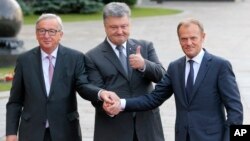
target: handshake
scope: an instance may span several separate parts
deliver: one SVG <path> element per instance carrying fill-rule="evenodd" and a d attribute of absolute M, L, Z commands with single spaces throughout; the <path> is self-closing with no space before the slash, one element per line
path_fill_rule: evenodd
<path fill-rule="evenodd" d="M 113 116 L 117 115 L 118 114 L 122 111 L 121 102 L 120 98 L 117 95 L 117 94 L 111 91 L 109 91 L 103 90 L 102 92 L 101 90 L 100 97 L 100 98 L 103 102 L 103 108 L 106 112 L 108 115 Z"/>

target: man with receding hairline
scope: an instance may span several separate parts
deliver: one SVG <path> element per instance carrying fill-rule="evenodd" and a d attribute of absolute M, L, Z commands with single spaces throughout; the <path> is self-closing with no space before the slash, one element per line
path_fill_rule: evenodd
<path fill-rule="evenodd" d="M 176 110 L 175 137 L 175 141 L 229 141 L 229 125 L 240 125 L 243 121 L 243 109 L 238 88 L 232 67 L 229 61 L 211 54 L 202 46 L 205 39 L 205 34 L 203 26 L 197 19 L 185 19 L 178 24 L 177 31 L 180 44 L 185 55 L 182 57 L 170 63 L 167 72 L 159 83 L 157 83 L 153 92 L 149 94 L 135 98 L 126 98 L 116 102 L 121 104 L 105 104 L 104 107 L 110 114 L 117 114 L 121 111 L 141 111 L 153 109 L 161 105 L 166 100 L 173 95 L 175 96 Z"/>
<path fill-rule="evenodd" d="M 85 70 L 84 62 L 85 58 L 81 52 L 71 49 L 60 44 L 63 34 L 63 27 L 61 18 L 54 14 L 46 13 L 48 14 L 43 14 L 37 19 L 35 33 L 39 46 L 36 47 L 22 54 L 18 57 L 15 69 L 15 73 L 11 90 L 9 100 L 6 106 L 7 110 L 6 119 L 6 141 L 81 141 L 82 139 L 78 113 L 76 91 L 85 99 L 92 101 L 109 100 L 110 96 L 114 98 L 115 94 L 89 84 Z"/>

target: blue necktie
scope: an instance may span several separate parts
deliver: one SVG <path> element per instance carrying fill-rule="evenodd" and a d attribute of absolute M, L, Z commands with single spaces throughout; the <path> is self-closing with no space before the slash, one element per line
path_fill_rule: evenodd
<path fill-rule="evenodd" d="M 119 52 L 119 59 L 126 73 L 127 75 L 128 73 L 127 60 L 127 59 L 122 50 L 123 50 L 123 46 L 121 45 L 117 46 L 116 48 Z"/>
<path fill-rule="evenodd" d="M 194 62 L 193 60 L 190 60 L 188 61 L 190 65 L 190 69 L 187 80 L 186 87 L 186 91 L 187 99 L 189 102 L 189 97 L 192 92 L 193 88 L 194 76 L 193 61 Z"/>

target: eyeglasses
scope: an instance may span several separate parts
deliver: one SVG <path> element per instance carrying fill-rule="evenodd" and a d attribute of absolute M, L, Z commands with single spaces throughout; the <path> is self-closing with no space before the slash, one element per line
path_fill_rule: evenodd
<path fill-rule="evenodd" d="M 49 29 L 49 30 L 41 28 L 42 29 L 37 29 L 37 33 L 40 35 L 45 35 L 46 33 L 47 31 L 50 36 L 55 36 L 57 32 L 60 32 L 62 30 Z"/>

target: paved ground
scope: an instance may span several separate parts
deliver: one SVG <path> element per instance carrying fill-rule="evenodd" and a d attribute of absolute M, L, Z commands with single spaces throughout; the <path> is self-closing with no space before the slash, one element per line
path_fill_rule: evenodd
<path fill-rule="evenodd" d="M 178 58 L 183 55 L 179 45 L 176 33 L 176 27 L 179 21 L 188 17 L 194 17 L 203 21 L 207 35 L 204 47 L 210 52 L 221 56 L 230 60 L 233 66 L 237 79 L 241 93 L 244 110 L 244 124 L 250 124 L 250 95 L 248 94 L 250 90 L 250 85 L 249 81 L 250 75 L 250 61 L 245 61 L 250 59 L 249 51 L 250 53 L 250 15 L 248 14 L 250 10 L 250 1 L 238 0 L 235 2 L 171 2 L 167 1 L 160 5 L 148 0 L 140 0 L 139 5 L 143 6 L 158 7 L 162 7 L 180 9 L 184 11 L 183 13 L 177 15 L 152 17 L 148 18 L 139 18 L 133 19 L 132 33 L 131 37 L 139 39 L 144 39 L 153 41 L 157 52 L 164 66 L 167 67 L 170 61 Z M 104 40 L 104 30 L 101 21 L 96 21 L 92 22 L 85 22 L 65 23 L 63 44 L 84 52 L 85 52 L 100 42 Z M 92 141 L 94 120 L 94 109 L 89 102 L 86 101 L 79 98 L 79 106 L 80 118 L 83 136 L 83 141 Z M 173 97 L 168 100 L 160 107 L 165 137 L 167 141 L 174 141 L 175 106 Z M 20 39 L 24 40 L 26 49 L 29 49 L 37 45 L 34 35 L 34 25 L 27 25 L 22 27 L 19 37 Z M 2 92 L 0 98 L 0 141 L 3 140 L 5 133 L 5 106 L 9 92 Z"/>

